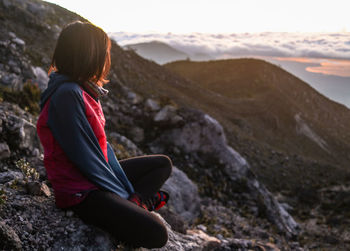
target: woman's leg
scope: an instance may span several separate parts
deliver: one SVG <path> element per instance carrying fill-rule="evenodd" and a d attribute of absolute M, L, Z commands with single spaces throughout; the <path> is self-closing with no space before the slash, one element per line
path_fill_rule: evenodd
<path fill-rule="evenodd" d="M 171 159 L 167 156 L 162 154 L 156 154 L 152 155 L 147 155 L 134 157 L 120 160 L 119 162 L 125 173 L 136 191 L 147 197 L 154 195 L 161 187 L 171 174 L 172 168 L 172 163 Z"/>
<path fill-rule="evenodd" d="M 70 208 L 86 223 L 94 225 L 108 232 L 116 239 L 134 246 L 135 247 L 159 248 L 165 245 L 168 239 L 168 236 L 166 228 L 159 218 L 146 210 L 123 198 L 109 191 L 96 190 L 89 193 L 87 197 L 80 203 Z"/>

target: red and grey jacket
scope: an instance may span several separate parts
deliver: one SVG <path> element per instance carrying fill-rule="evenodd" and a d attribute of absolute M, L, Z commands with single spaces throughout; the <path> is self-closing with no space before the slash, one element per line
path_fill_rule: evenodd
<path fill-rule="evenodd" d="M 50 78 L 47 89 L 41 95 L 40 105 L 41 111 L 37 123 L 37 132 L 44 149 L 44 163 L 49 181 L 51 182 L 54 191 L 57 208 L 65 208 L 81 202 L 86 196 L 89 191 L 99 189 L 113 192 L 124 198 L 128 198 L 134 191 L 132 185 L 125 174 L 118 161 L 110 145 L 107 141 L 104 129 L 105 124 L 105 120 L 102 108 L 98 97 L 77 83 L 69 80 L 65 75 L 54 72 L 50 74 Z"/>

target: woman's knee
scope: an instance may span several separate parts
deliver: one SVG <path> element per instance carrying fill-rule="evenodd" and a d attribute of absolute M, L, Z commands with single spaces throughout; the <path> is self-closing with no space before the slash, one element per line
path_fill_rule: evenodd
<path fill-rule="evenodd" d="M 170 176 L 172 171 L 173 165 L 172 161 L 169 156 L 162 154 L 160 154 L 156 156 L 158 156 L 159 160 L 161 163 L 162 169 L 164 173 L 164 177 L 165 175 L 167 179 Z"/>
<path fill-rule="evenodd" d="M 168 240 L 168 233 L 167 229 L 163 223 L 159 220 L 158 220 L 154 222 L 154 223 L 149 229 L 147 236 L 147 238 L 145 238 L 145 242 L 143 246 L 143 247 L 148 248 L 160 248 L 166 245 L 166 244 Z"/>

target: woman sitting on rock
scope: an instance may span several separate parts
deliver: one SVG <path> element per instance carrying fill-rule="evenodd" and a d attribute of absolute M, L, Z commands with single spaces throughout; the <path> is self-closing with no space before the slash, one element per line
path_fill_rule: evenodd
<path fill-rule="evenodd" d="M 37 131 L 41 142 L 44 148 L 44 163 L 48 178 L 53 187 L 57 207 L 71 210 L 85 222 L 96 226 L 109 232 L 115 239 L 136 247 L 157 248 L 164 246 L 168 240 L 168 236 L 166 228 L 160 219 L 149 211 L 157 210 L 167 202 L 169 196 L 166 192 L 159 190 L 171 173 L 172 165 L 171 159 L 167 155 L 158 154 L 141 156 L 125 159 L 118 161 L 111 146 L 107 141 L 104 129 L 105 120 L 99 98 L 109 92 L 101 86 L 107 83 L 106 77 L 110 68 L 110 52 L 111 42 L 106 33 L 100 28 L 95 26 L 90 23 L 77 21 L 66 26 L 62 31 L 58 39 L 54 53 L 50 70 L 50 78 L 47 89 L 42 93 L 40 102 L 41 112 L 37 122 Z"/>

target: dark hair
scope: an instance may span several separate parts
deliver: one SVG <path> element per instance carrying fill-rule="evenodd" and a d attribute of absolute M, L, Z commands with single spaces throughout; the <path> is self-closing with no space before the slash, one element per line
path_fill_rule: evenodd
<path fill-rule="evenodd" d="M 111 42 L 107 34 L 100 28 L 88 22 L 76 21 L 65 26 L 59 35 L 49 71 L 49 73 L 53 70 L 68 76 L 73 80 L 82 83 L 86 81 L 91 81 L 101 86 L 107 82 L 106 77 L 110 69 L 111 62 L 110 53 Z"/>

